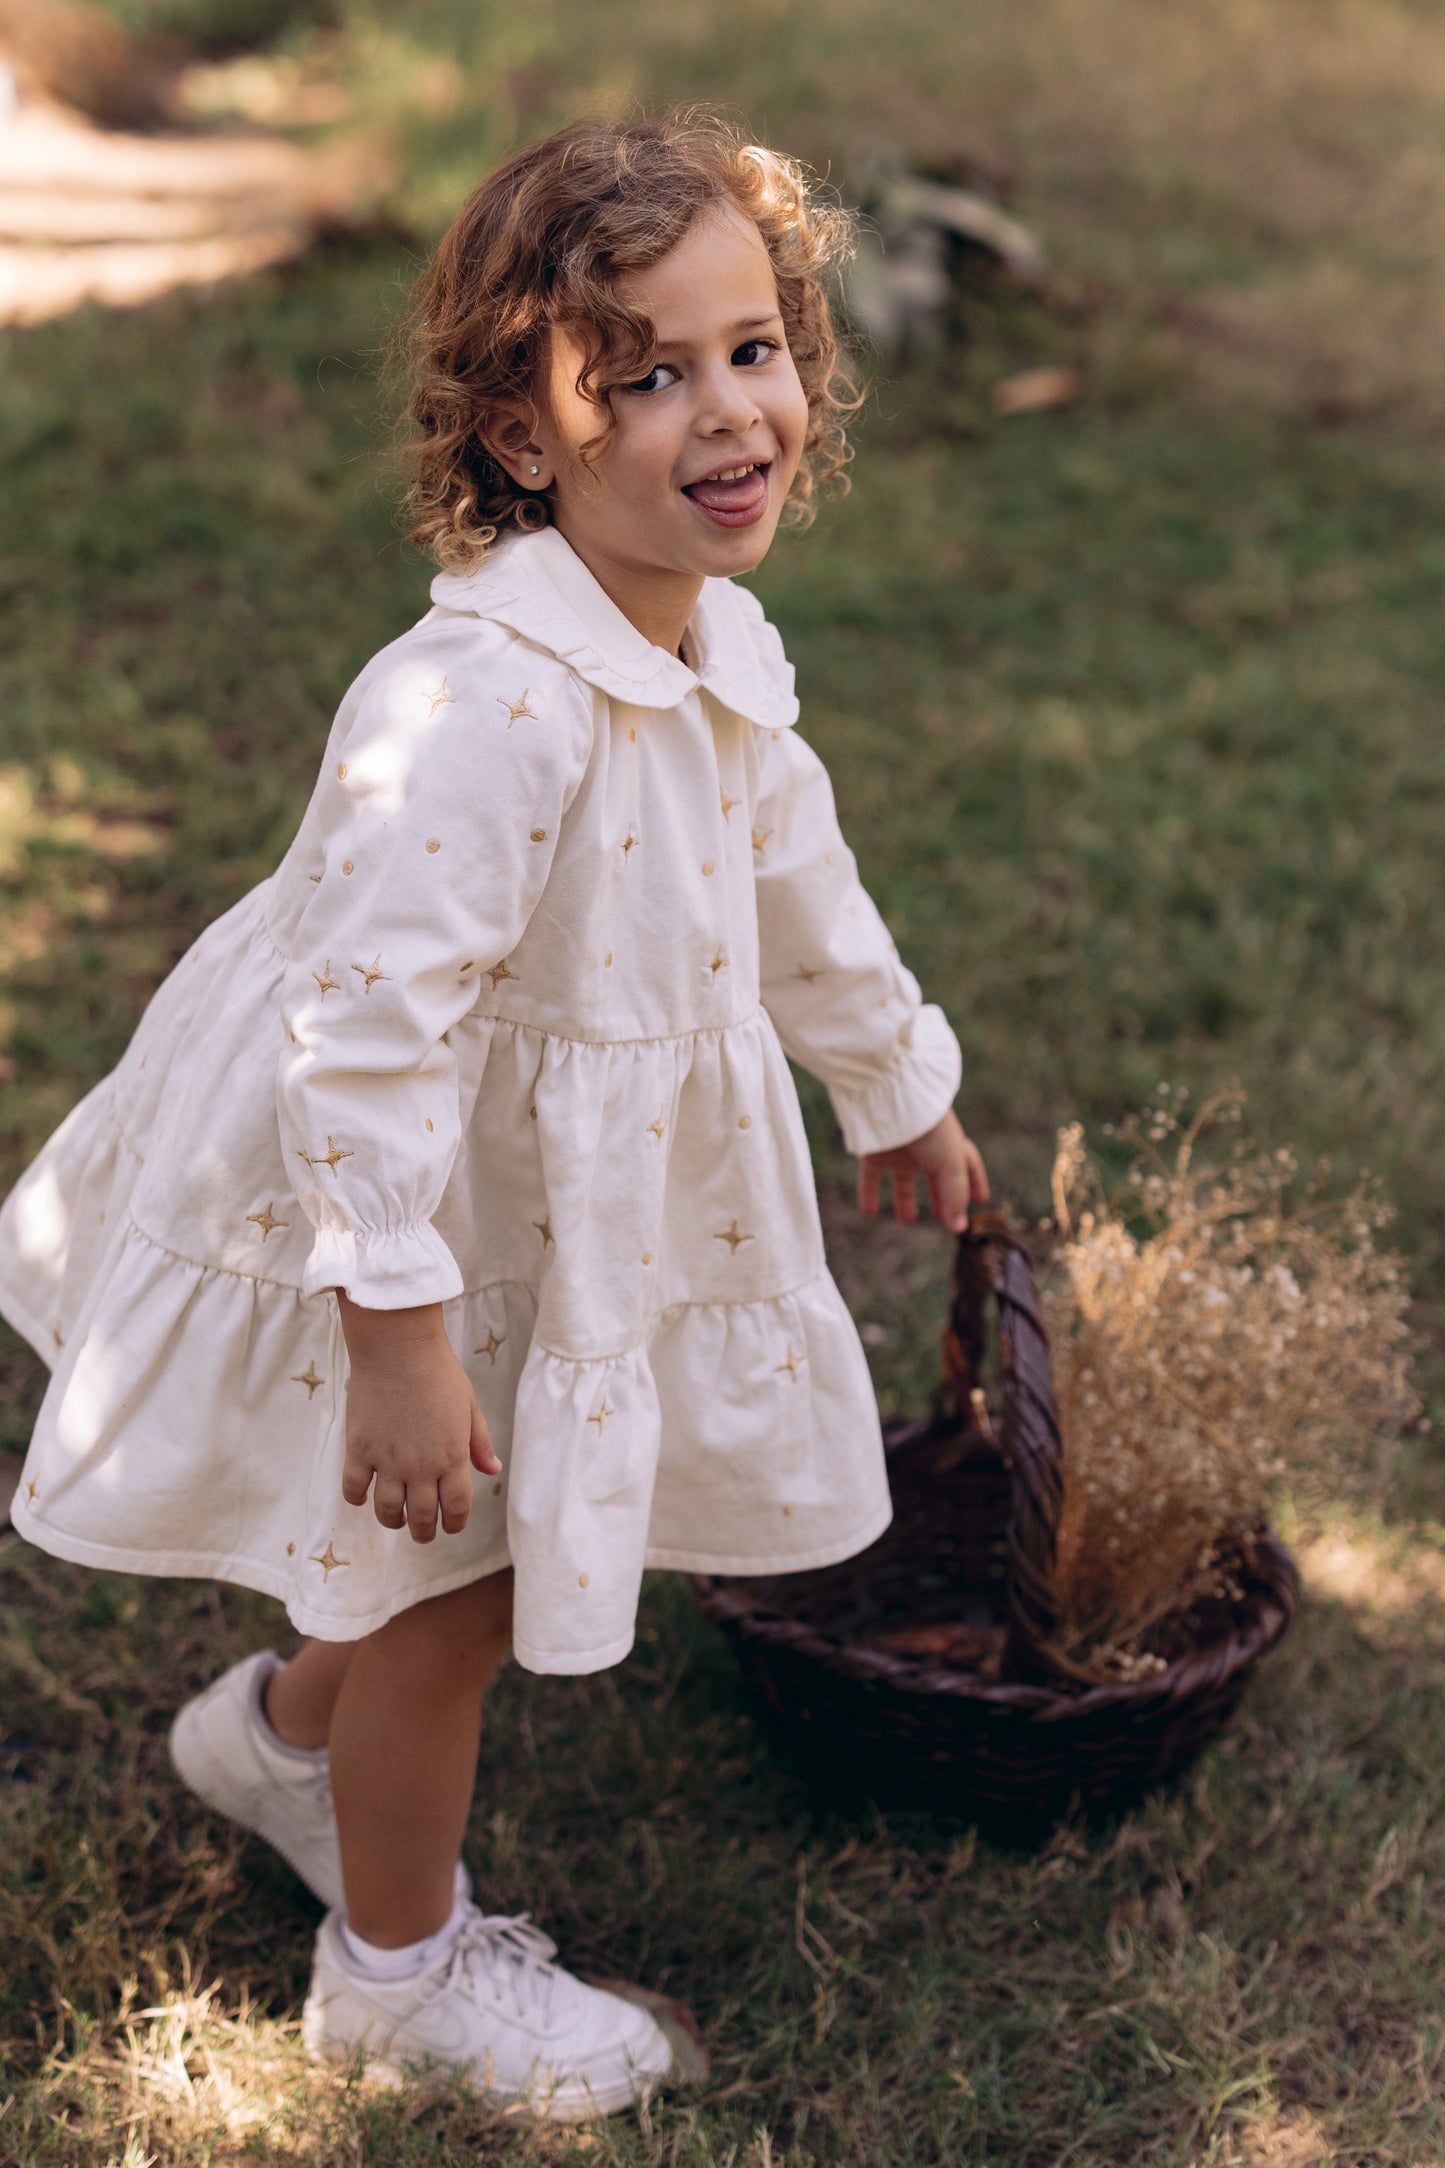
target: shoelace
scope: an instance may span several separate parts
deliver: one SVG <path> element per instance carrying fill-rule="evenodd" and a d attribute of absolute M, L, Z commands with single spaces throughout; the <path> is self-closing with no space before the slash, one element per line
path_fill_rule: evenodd
<path fill-rule="evenodd" d="M 551 1960 L 557 1956 L 557 1944 L 531 1922 L 530 1915 L 484 1915 L 472 1907 L 452 1943 L 446 1973 L 438 1980 L 431 1994 L 440 1996 L 460 1987 L 473 1967 L 498 1988 L 507 1990 L 519 2016 L 525 2016 L 532 2004 L 539 2004 L 544 2023 L 548 2020 L 558 1974 Z"/>

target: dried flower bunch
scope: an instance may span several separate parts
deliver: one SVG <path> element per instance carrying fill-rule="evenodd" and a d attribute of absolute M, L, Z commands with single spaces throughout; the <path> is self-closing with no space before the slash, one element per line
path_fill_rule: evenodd
<path fill-rule="evenodd" d="M 1152 1628 L 1198 1599 L 1230 1595 L 1230 1566 L 1284 1484 L 1304 1497 L 1379 1476 L 1382 1452 L 1420 1409 L 1411 1381 L 1403 1265 L 1378 1239 L 1390 1213 L 1365 1185 L 1333 1204 L 1300 1177 L 1293 1153 L 1235 1145 L 1214 1161 L 1200 1155 L 1202 1138 L 1242 1119 L 1238 1093 L 1212 1100 L 1186 1122 L 1182 1094 L 1163 1087 L 1148 1111 L 1117 1130 L 1136 1153 L 1126 1178 L 1108 1190 L 1076 1124 L 1060 1132 L 1053 1179 L 1057 1248 L 1044 1299 L 1064 1446 L 1064 1498 L 1058 1533 L 1057 1580 L 1062 1648 L 1100 1676 L 1133 1675 L 1161 1664 L 1146 1646 Z"/>

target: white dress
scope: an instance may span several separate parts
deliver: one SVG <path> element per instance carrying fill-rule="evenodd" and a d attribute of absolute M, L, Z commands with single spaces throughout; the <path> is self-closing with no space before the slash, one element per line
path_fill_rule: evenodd
<path fill-rule="evenodd" d="M 0 1308 L 53 1366 L 13 1516 L 26 1538 L 64 1558 L 107 1568 L 230 1579 L 278 1597 L 303 1632 L 351 1640 L 416 1601 L 514 1564 L 517 1658 L 534 1671 L 587 1672 L 628 1653 L 643 1567 L 763 1574 L 839 1561 L 876 1539 L 890 1515 L 876 1404 L 855 1330 L 826 1268 L 806 1140 L 785 1051 L 825 1081 L 853 1152 L 901 1145 L 939 1120 L 960 1082 L 957 1040 L 903 967 L 839 833 L 825 769 L 796 732 L 791 668 L 753 596 L 725 581 L 706 582 L 679 659 L 645 641 L 551 529 L 502 542 L 477 573 L 437 577 L 430 614 L 371 661 L 341 704 L 311 804 L 279 869 L 203 933 L 154 996 L 123 1059 L 59 1128 L 0 1212 Z M 468 1529 L 421 1547 L 341 1500 L 346 1359 L 335 1287 L 374 1308 L 440 1303 L 507 1472 L 477 1477 Z"/>

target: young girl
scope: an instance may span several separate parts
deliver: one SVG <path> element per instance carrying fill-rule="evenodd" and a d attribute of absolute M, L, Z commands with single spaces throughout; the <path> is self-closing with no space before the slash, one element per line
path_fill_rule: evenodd
<path fill-rule="evenodd" d="M 277 1596 L 308 1640 L 288 1663 L 255 1655 L 179 1714 L 172 1754 L 195 1792 L 278 1847 L 326 1903 L 304 2029 L 313 2052 L 386 2072 L 431 2059 L 556 2116 L 617 2108 L 670 2075 L 673 2050 L 648 2008 L 574 1979 L 535 1927 L 479 1911 L 460 1863 L 486 1685 L 509 1646 L 528 1670 L 583 1674 L 627 1655 L 644 1567 L 743 1575 L 819 1567 L 870 1545 L 890 1518 L 878 1419 L 858 1338 L 826 1268 L 804 1131 L 785 1053 L 826 1081 L 872 1211 L 886 1170 L 905 1219 L 922 1170 L 936 1214 L 957 1230 L 987 1182 L 955 1116 L 957 1041 L 901 963 L 840 835 L 823 766 L 796 732 L 791 668 L 754 598 L 735 584 L 843 459 L 840 382 L 823 281 L 847 234 L 793 166 L 706 120 L 577 126 L 512 158 L 462 209 L 421 289 L 412 412 L 421 432 L 414 535 L 442 564 L 426 617 L 372 660 L 341 704 L 312 801 L 279 870 L 203 934 L 154 997 L 120 1066 L 77 1107 L 11 1195 L 0 1221 L 0 1306 L 54 1366 L 14 1515 L 25 1537 L 65 1559 L 129 1571 L 222 1577 Z"/>

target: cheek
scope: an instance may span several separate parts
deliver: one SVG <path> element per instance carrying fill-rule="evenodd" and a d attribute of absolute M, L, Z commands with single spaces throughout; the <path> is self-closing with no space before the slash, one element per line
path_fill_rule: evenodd
<path fill-rule="evenodd" d="M 801 457 L 810 419 L 806 393 L 799 379 L 794 373 L 775 423 L 780 440 L 785 443 L 795 464 Z"/>

